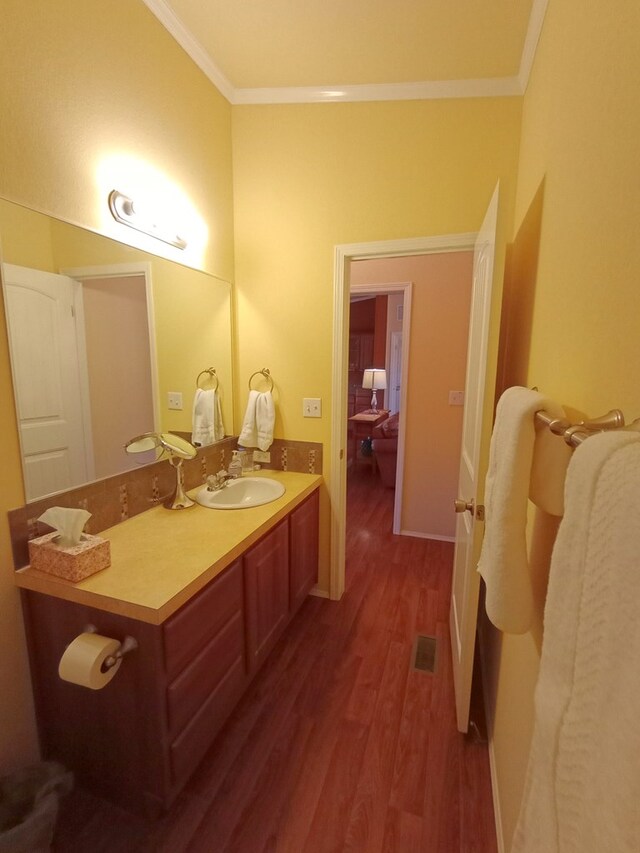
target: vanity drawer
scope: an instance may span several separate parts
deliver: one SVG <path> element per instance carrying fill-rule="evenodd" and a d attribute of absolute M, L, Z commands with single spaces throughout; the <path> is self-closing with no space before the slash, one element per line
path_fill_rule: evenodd
<path fill-rule="evenodd" d="M 167 700 L 170 732 L 176 733 L 181 731 L 211 693 L 224 678 L 228 671 L 235 667 L 238 661 L 244 666 L 245 657 L 244 636 L 244 624 L 241 612 L 237 612 L 191 663 L 167 688 Z"/>
<path fill-rule="evenodd" d="M 233 615 L 243 610 L 243 582 L 241 561 L 237 561 L 226 569 L 190 602 L 178 611 L 164 626 L 165 663 L 168 681 L 172 681 L 184 668 L 221 629 Z"/>
<path fill-rule="evenodd" d="M 173 780 L 178 787 L 183 784 L 200 762 L 241 695 L 246 685 L 244 660 L 235 662 L 184 730 L 172 744 L 170 749 Z"/>

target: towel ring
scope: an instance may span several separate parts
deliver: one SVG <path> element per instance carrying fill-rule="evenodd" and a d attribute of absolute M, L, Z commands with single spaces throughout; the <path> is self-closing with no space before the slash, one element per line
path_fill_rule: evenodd
<path fill-rule="evenodd" d="M 211 390 L 217 390 L 219 385 L 219 380 L 217 376 L 216 371 L 212 366 L 200 372 L 197 377 L 196 382 L 196 387 L 199 388 L 199 382 L 201 377 L 205 374 L 209 374 L 211 380 L 215 380 L 215 387 Z"/>
<path fill-rule="evenodd" d="M 268 368 L 263 368 L 262 370 L 256 371 L 250 376 L 248 384 L 250 391 L 251 389 L 251 383 L 254 377 L 261 375 L 270 382 L 270 386 L 269 390 L 272 391 L 274 386 L 273 379 Z"/>

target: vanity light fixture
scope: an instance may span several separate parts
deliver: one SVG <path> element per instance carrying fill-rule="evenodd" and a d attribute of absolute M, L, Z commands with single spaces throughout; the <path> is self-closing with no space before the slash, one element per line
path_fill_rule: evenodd
<path fill-rule="evenodd" d="M 371 409 L 371 413 L 377 413 L 377 390 L 383 390 L 387 388 L 386 373 L 385 369 L 372 368 L 364 370 L 362 388 L 372 390 Z"/>
<path fill-rule="evenodd" d="M 110 212 L 117 221 L 180 249 L 185 249 L 187 245 L 186 241 L 176 233 L 172 232 L 164 225 L 158 222 L 154 218 L 140 213 L 137 209 L 133 200 L 114 189 L 110 193 L 108 199 Z"/>

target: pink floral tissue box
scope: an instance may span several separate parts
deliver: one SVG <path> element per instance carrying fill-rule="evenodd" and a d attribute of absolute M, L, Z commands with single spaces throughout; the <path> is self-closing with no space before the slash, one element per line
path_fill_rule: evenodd
<path fill-rule="evenodd" d="M 31 568 L 61 577 L 73 582 L 77 582 L 110 566 L 110 545 L 109 541 L 96 536 L 83 533 L 80 541 L 77 545 L 66 548 L 59 547 L 55 541 L 59 535 L 56 531 L 28 541 Z"/>

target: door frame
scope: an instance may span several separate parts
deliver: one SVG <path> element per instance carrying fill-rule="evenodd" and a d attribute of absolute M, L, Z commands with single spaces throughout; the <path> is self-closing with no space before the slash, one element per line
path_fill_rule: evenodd
<path fill-rule="evenodd" d="M 477 232 L 464 233 L 361 243 L 336 245 L 334 249 L 334 280 L 332 406 L 330 477 L 331 527 L 331 557 L 329 595 L 331 599 L 340 599 L 344 591 L 345 580 L 346 526 L 346 453 L 347 417 L 348 351 L 350 283 L 349 271 L 350 263 L 355 260 L 398 257 L 473 250 Z"/>
<path fill-rule="evenodd" d="M 395 293 L 403 293 L 403 332 L 401 366 L 401 385 L 397 459 L 393 522 L 392 531 L 395 535 L 400 533 L 400 523 L 402 507 L 402 494 L 404 474 L 404 456 L 406 421 L 406 396 L 403 390 L 407 388 L 410 333 L 412 282 L 397 282 L 395 283 L 384 283 L 353 285 L 349 285 L 349 293 L 377 295 Z"/>
<path fill-rule="evenodd" d="M 161 424 L 161 404 L 159 390 L 158 361 L 155 327 L 155 317 L 153 297 L 152 272 L 152 263 L 143 261 L 134 261 L 121 263 L 64 268 L 61 272 L 81 282 L 93 279 L 126 277 L 144 275 L 147 311 L 152 398 L 153 406 L 154 430 L 160 432 Z"/>

